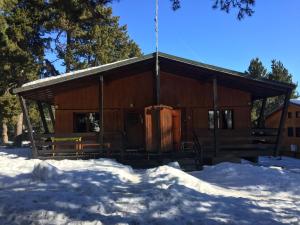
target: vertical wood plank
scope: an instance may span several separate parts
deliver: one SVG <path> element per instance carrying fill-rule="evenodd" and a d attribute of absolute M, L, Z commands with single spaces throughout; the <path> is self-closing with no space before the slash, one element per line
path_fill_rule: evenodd
<path fill-rule="evenodd" d="M 215 156 L 217 156 L 218 152 L 218 114 L 217 116 L 218 110 L 218 93 L 217 89 L 218 87 L 217 83 L 217 79 L 215 76 L 213 79 L 213 101 L 214 119 L 214 127 L 213 131 L 214 135 L 214 146 Z"/>
<path fill-rule="evenodd" d="M 42 103 L 43 102 L 37 101 L 37 104 L 39 112 L 43 126 L 44 130 L 44 133 L 47 134 L 49 133 L 48 125 L 47 124 L 44 111 Z"/>
<path fill-rule="evenodd" d="M 288 109 L 289 102 L 291 95 L 292 92 L 290 91 L 286 93 L 283 107 L 281 115 L 280 122 L 278 130 L 276 145 L 274 155 L 277 156 L 279 155 L 279 151 L 281 146 L 283 137 L 283 133 L 284 125 L 286 120 Z"/>
<path fill-rule="evenodd" d="M 19 94 L 19 99 L 21 106 L 22 111 L 24 116 L 25 122 L 29 133 L 29 137 L 31 142 L 32 148 L 32 154 L 33 158 L 36 158 L 38 155 L 37 150 L 34 139 L 33 135 L 33 131 L 29 116 L 28 110 L 27 108 L 25 99 L 20 95 Z"/>

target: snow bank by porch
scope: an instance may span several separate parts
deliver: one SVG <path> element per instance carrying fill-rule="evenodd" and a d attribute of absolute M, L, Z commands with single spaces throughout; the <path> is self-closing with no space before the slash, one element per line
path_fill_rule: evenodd
<path fill-rule="evenodd" d="M 300 224 L 300 194 L 299 190 L 300 182 L 300 174 L 294 171 L 296 167 L 300 168 L 300 161 L 288 158 L 277 160 L 273 158 L 260 158 L 260 165 L 223 163 L 213 166 L 207 167 L 202 171 L 188 173 L 182 172 L 176 163 L 147 170 L 134 170 L 130 167 L 108 159 L 90 160 L 64 160 L 58 161 L 50 160 L 44 161 L 28 159 L 28 152 L 23 149 L 0 149 L 0 224 L 28 224 L 32 223 L 43 224 L 144 224 L 256 224 Z M 279 161 L 282 166 L 277 166 Z"/>

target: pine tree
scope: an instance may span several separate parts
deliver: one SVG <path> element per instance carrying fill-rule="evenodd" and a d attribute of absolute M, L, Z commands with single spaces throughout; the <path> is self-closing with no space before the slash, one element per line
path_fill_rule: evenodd
<path fill-rule="evenodd" d="M 271 68 L 271 72 L 267 72 L 267 70 L 259 59 L 260 58 L 256 58 L 251 60 L 250 64 L 247 71 L 245 73 L 250 77 L 254 79 L 266 79 L 270 80 L 283 82 L 288 83 L 293 83 L 293 79 L 292 81 L 293 76 L 289 72 L 284 66 L 282 62 L 276 60 L 272 60 Z M 285 96 L 275 96 L 277 97 L 268 98 L 267 101 L 265 111 L 265 115 L 269 114 L 271 112 L 276 109 L 282 104 L 283 104 Z M 262 104 L 262 100 L 258 100 L 253 102 L 251 117 L 254 126 L 257 126 L 257 119 L 258 119 Z M 295 98 L 299 97 L 299 96 L 295 89 L 292 93 L 292 94 L 291 98 Z"/>
<path fill-rule="evenodd" d="M 141 52 L 138 46 L 131 40 L 127 34 L 127 26 L 119 26 L 119 18 L 112 15 L 112 9 L 104 5 L 109 1 L 81 0 L 67 0 L 63 1 L 59 0 L 53 0 L 49 2 L 50 15 L 52 19 L 46 23 L 46 28 L 47 28 L 55 46 L 55 50 L 59 59 L 63 60 L 63 64 L 66 68 L 66 72 L 84 68 L 98 64 L 104 64 L 131 57 L 141 55 Z"/>
<path fill-rule="evenodd" d="M 272 59 L 271 70 L 272 70 L 268 75 L 268 79 L 270 80 L 283 82 L 288 83 L 293 83 L 292 77 L 293 78 L 292 74 L 289 73 L 288 69 L 284 67 L 283 63 L 281 61 L 273 60 Z M 285 96 L 278 96 L 278 97 L 270 98 L 268 101 L 268 105 L 267 112 L 270 113 L 281 105 L 283 104 Z M 296 90 L 293 90 L 291 97 L 292 98 L 297 98 L 300 96 L 299 95 Z"/>
<path fill-rule="evenodd" d="M 247 71 L 245 73 L 250 77 L 254 79 L 260 79 L 267 78 L 267 70 L 263 65 L 259 58 L 254 58 L 256 59 L 252 59 L 249 66 Z M 262 105 L 262 100 L 257 100 L 252 103 L 251 121 L 252 120 L 254 128 L 255 127 L 258 125 L 258 120 L 260 112 Z"/>

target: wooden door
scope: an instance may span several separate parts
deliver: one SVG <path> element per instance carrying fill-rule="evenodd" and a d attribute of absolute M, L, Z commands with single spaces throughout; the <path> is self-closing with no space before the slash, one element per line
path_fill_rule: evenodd
<path fill-rule="evenodd" d="M 181 139 L 181 110 L 179 109 L 175 109 L 177 110 L 172 110 L 172 124 L 173 142 L 173 146 L 174 150 L 178 150 L 180 149 Z"/>
<path fill-rule="evenodd" d="M 125 120 L 126 148 L 133 148 L 135 149 L 142 148 L 144 144 L 144 136 L 143 121 L 143 117 L 141 113 L 137 112 L 126 112 L 124 118 Z"/>

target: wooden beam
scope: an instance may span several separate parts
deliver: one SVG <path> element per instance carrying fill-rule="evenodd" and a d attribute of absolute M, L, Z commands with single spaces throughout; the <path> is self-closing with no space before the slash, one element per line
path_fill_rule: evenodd
<path fill-rule="evenodd" d="M 37 101 L 37 104 L 39 112 L 42 122 L 44 130 L 44 133 L 47 133 L 45 134 L 49 133 L 48 125 L 47 124 L 44 111 L 42 103 L 43 102 Z"/>
<path fill-rule="evenodd" d="M 55 118 L 53 112 L 52 106 L 49 104 L 47 104 L 47 106 L 49 114 L 53 128 L 53 133 L 55 130 Z"/>
<path fill-rule="evenodd" d="M 214 128 L 213 132 L 214 136 L 214 148 L 215 156 L 217 156 L 218 152 L 218 114 L 217 116 L 218 110 L 218 100 L 217 83 L 217 79 L 215 76 L 213 79 L 213 101 L 214 119 Z"/>
<path fill-rule="evenodd" d="M 100 76 L 99 81 L 99 94 L 98 98 L 99 104 L 99 129 L 100 127 L 99 136 L 99 142 L 101 146 L 100 147 L 101 151 L 103 149 L 103 145 L 104 127 L 104 121 L 103 117 L 104 105 L 104 81 L 103 76 Z"/>
<path fill-rule="evenodd" d="M 33 131 L 29 116 L 28 110 L 27 108 L 25 99 L 20 95 L 19 94 L 19 98 L 21 107 L 24 117 L 27 128 L 29 133 L 29 137 L 31 142 L 32 148 L 32 154 L 33 158 L 36 158 L 38 155 L 37 150 L 34 139 L 33 135 Z"/>
<path fill-rule="evenodd" d="M 265 111 L 266 103 L 267 99 L 265 97 L 263 100 L 262 98 L 262 103 L 259 116 L 258 122 L 257 126 L 258 124 L 258 128 L 264 128 L 265 124 L 264 125 L 265 119 Z"/>
<path fill-rule="evenodd" d="M 283 132 L 284 126 L 286 119 L 288 111 L 289 99 L 290 101 L 291 94 L 292 92 L 290 91 L 286 93 L 284 103 L 282 110 L 280 121 L 277 137 L 276 145 L 274 155 L 277 156 L 279 155 L 279 151 L 282 143 L 283 136 Z"/>

